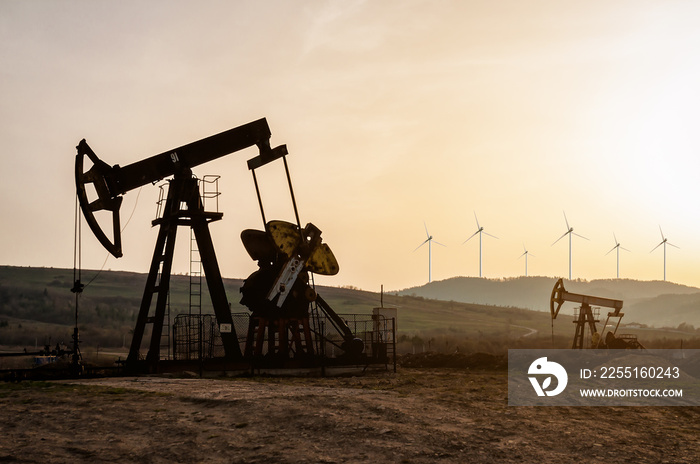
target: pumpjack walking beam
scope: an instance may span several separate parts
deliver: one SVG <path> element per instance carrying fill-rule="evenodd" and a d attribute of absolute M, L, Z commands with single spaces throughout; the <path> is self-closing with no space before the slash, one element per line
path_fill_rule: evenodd
<path fill-rule="evenodd" d="M 192 177 L 191 168 L 257 144 L 262 159 L 268 162 L 288 154 L 285 145 L 270 148 L 269 139 L 272 134 L 264 118 L 122 167 L 109 165 L 98 158 L 83 138 L 78 146 L 75 167 L 76 188 L 79 201 L 85 219 L 98 240 L 115 258 L 122 256 L 119 212 L 123 193 L 173 175 L 163 217 L 154 221 L 152 225 L 161 225 L 132 341 L 128 362 L 138 362 L 140 346 L 147 323 L 154 323 L 147 361 L 152 369 L 160 358 L 160 340 L 167 301 L 175 239 L 178 225 L 190 226 L 196 237 L 208 286 L 218 323 L 231 327 L 230 331 L 221 331 L 227 359 L 240 358 L 240 350 L 208 226 L 211 221 L 221 219 L 222 213 L 208 213 L 204 211 L 196 179 Z M 112 240 L 102 229 L 95 217 L 95 212 L 108 211 L 112 213 Z M 98 199 L 88 199 L 87 184 L 92 184 Z M 157 293 L 155 315 L 149 316 L 152 298 Z M 86 154 L 93 164 L 89 171 L 84 171 L 84 158 Z M 187 209 L 181 209 L 181 203 L 187 204 Z"/>

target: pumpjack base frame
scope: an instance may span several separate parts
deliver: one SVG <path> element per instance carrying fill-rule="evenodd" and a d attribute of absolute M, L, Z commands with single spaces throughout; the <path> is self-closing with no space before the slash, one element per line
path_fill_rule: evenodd
<path fill-rule="evenodd" d="M 245 354 L 239 359 L 225 359 L 219 331 L 209 332 L 211 323 L 204 323 L 205 329 L 190 330 L 190 325 L 201 323 L 197 316 L 181 315 L 173 328 L 173 351 L 175 358 L 161 359 L 154 364 L 143 358 L 125 364 L 125 369 L 131 374 L 157 373 L 190 371 L 195 372 L 206 372 L 212 376 L 212 372 L 233 373 L 265 373 L 271 370 L 276 372 L 291 371 L 302 369 L 312 372 L 328 368 L 369 369 L 396 367 L 395 320 L 374 315 L 358 314 L 343 314 L 342 318 L 346 320 L 355 328 L 354 332 L 362 336 L 367 350 L 360 352 L 345 351 L 341 346 L 344 339 L 329 326 L 327 318 L 315 319 L 319 316 L 278 319 L 274 318 L 263 318 L 245 313 L 233 313 L 232 318 L 236 321 L 237 331 L 241 336 L 237 338 L 237 343 Z M 305 330 L 304 318 L 308 321 L 308 330 Z M 213 314 L 203 315 L 213 319 Z M 203 338 L 196 338 L 205 332 Z M 306 342 L 311 349 L 306 350 Z M 249 334 L 244 336 L 247 327 Z"/>

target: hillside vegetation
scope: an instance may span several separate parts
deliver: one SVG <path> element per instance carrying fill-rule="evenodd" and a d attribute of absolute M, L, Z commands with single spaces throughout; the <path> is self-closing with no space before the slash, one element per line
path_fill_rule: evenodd
<path fill-rule="evenodd" d="M 398 308 L 398 337 L 400 351 L 496 351 L 519 347 L 568 347 L 573 334 L 572 311 L 563 309 L 553 326 L 548 312 L 526 309 L 528 301 L 544 301 L 538 308 L 545 308 L 555 279 L 530 278 L 526 280 L 494 281 L 479 279 L 484 294 L 479 294 L 474 279 L 435 282 L 426 287 L 383 295 L 383 306 Z M 65 269 L 0 266 L 0 345 L 32 347 L 50 343 L 69 343 L 75 321 L 75 295 L 69 291 L 73 284 L 73 270 Z M 86 287 L 79 299 L 79 326 L 82 340 L 86 346 L 117 347 L 128 346 L 140 305 L 147 274 L 107 271 L 102 272 L 83 270 L 81 278 Z M 381 295 L 352 288 L 319 287 L 318 292 L 340 314 L 371 314 L 373 308 L 380 305 Z M 672 320 L 673 331 L 645 327 L 625 328 L 625 333 L 637 333 L 641 339 L 693 339 L 697 333 L 690 323 L 678 328 L 685 320 Z M 189 311 L 189 276 L 177 275 L 172 277 L 170 297 L 170 317 Z M 248 313 L 248 309 L 238 304 L 242 279 L 223 279 L 233 312 Z M 582 282 L 566 282 L 567 290 L 587 293 Z M 651 309 L 660 296 L 638 302 L 641 315 L 646 310 L 644 305 Z M 213 313 L 204 285 L 202 313 Z M 688 319 L 694 317 L 692 304 L 680 300 L 677 305 L 685 306 Z M 689 292 L 672 295 L 679 300 L 697 295 Z M 625 316 L 626 322 L 639 321 L 635 316 Z M 463 302 L 471 298 L 482 302 Z"/>

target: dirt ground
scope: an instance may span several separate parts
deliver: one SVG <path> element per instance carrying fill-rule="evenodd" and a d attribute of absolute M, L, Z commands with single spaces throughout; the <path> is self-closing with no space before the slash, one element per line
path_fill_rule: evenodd
<path fill-rule="evenodd" d="M 226 378 L 208 379 L 161 377 L 120 378 L 51 382 L 0 383 L 0 462 L 35 463 L 101 462 L 130 463 L 363 463 L 500 463 L 504 462 L 547 463 L 696 463 L 700 454 L 700 408 L 560 407 L 507 407 L 507 374 L 505 370 L 475 372 L 468 369 L 400 368 L 398 373 L 383 372 L 351 377 L 313 378 Z"/>

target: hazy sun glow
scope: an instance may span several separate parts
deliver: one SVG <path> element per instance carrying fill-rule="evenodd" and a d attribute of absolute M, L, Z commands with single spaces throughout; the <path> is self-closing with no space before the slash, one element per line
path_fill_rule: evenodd
<path fill-rule="evenodd" d="M 573 278 L 615 278 L 614 235 L 629 252 L 620 252 L 620 277 L 646 280 L 663 279 L 663 249 L 649 253 L 662 239 L 658 226 L 677 248 L 667 248 L 667 280 L 700 287 L 700 219 L 695 212 L 699 196 L 700 100 L 700 33 L 696 25 L 700 4 L 688 1 L 531 2 L 415 1 L 114 2 L 40 1 L 0 3 L 0 93 L 2 181 L 0 264 L 72 267 L 75 145 L 84 137 L 106 163 L 123 165 L 265 116 L 273 131 L 272 145 L 286 144 L 302 222 L 316 223 L 339 260 L 340 275 L 317 280 L 323 284 L 398 289 L 428 282 L 427 247 L 412 251 L 426 238 L 423 223 L 444 247 L 432 246 L 432 280 L 479 275 L 479 241 L 464 242 L 476 229 L 474 211 L 487 231 L 500 239 L 483 238 L 483 276 L 493 278 L 524 275 L 523 246 L 527 247 L 529 275 L 568 276 L 568 239 L 552 243 L 566 231 L 563 210 L 571 226 L 589 241 L 573 237 Z M 197 168 L 196 175 L 221 174 L 223 221 L 211 226 L 222 272 L 225 277 L 245 277 L 256 268 L 238 239 L 241 229 L 262 227 L 251 176 L 244 163 L 256 150 L 248 150 Z M 124 258 L 107 260 L 106 268 L 147 272 L 157 232 L 151 228 L 158 188 L 148 186 L 125 195 L 121 221 L 135 211 L 124 236 Z M 293 219 L 283 172 L 276 166 L 260 172 L 268 218 Z M 100 268 L 107 254 L 84 228 L 83 267 Z M 175 272 L 187 272 L 187 240 L 182 238 Z"/>

